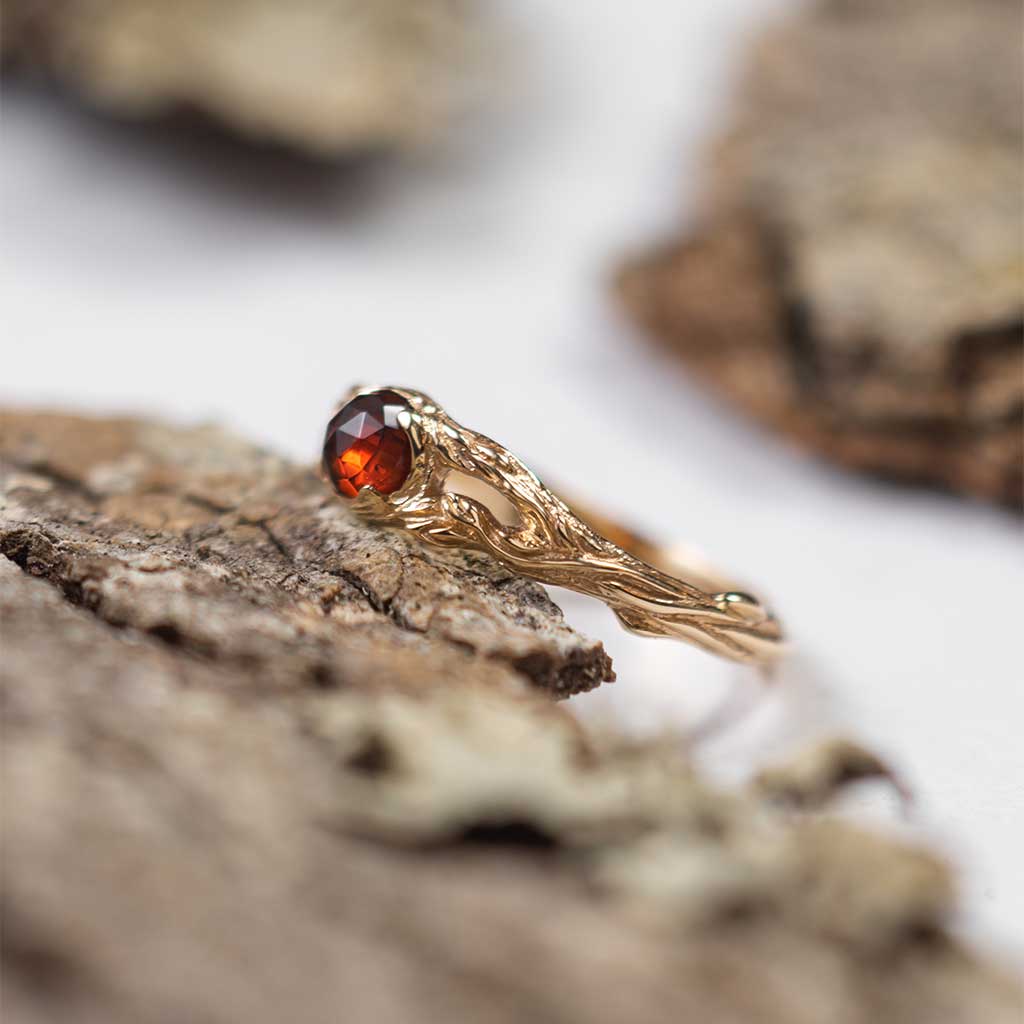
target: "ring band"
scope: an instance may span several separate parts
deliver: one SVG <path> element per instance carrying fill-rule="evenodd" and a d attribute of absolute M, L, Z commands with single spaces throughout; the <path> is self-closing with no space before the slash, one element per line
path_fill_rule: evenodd
<path fill-rule="evenodd" d="M 354 510 L 368 521 L 411 530 L 427 543 L 483 550 L 506 567 L 533 580 L 596 597 L 608 605 L 626 629 L 642 636 L 681 639 L 729 659 L 765 665 L 777 659 L 783 650 L 780 624 L 755 597 L 733 588 L 691 558 L 683 559 L 598 516 L 576 513 L 510 452 L 489 438 L 457 423 L 431 398 L 413 389 L 395 388 L 355 388 L 328 424 L 323 451 L 323 471 L 338 494 L 351 500 Z"/>

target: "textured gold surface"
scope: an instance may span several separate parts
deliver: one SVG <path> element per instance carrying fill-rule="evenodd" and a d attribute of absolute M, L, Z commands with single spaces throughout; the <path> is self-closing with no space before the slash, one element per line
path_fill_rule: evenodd
<path fill-rule="evenodd" d="M 711 576 L 704 567 L 691 569 L 626 531 L 615 531 L 623 547 L 602 535 L 552 492 L 521 461 L 496 442 L 453 421 L 439 405 L 423 393 L 405 388 L 389 388 L 408 400 L 410 410 L 400 418 L 413 446 L 413 469 L 402 488 L 385 497 L 366 487 L 352 503 L 358 514 L 377 523 L 407 528 L 429 543 L 483 550 L 513 571 L 545 584 L 567 588 L 605 601 L 625 628 L 642 636 L 682 639 L 730 659 L 768 664 L 782 653 L 780 626 L 775 618 L 754 598 Z M 468 478 L 478 483 L 473 495 L 445 484 Z M 346 397 L 346 401 L 377 388 L 359 388 Z M 627 546 L 644 554 L 648 562 L 627 551 Z M 672 567 L 672 573 L 656 567 L 652 562 Z M 486 499 L 488 488 L 495 500 Z"/>

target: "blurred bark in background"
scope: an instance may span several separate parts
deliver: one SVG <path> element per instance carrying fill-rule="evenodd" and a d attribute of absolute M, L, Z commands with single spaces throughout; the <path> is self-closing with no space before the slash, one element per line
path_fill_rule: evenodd
<path fill-rule="evenodd" d="M 889 774 L 865 751 L 845 743 L 763 773 L 748 791 L 718 789 L 695 773 L 678 744 L 590 734 L 550 697 L 595 685 L 611 674 L 602 646 L 571 631 L 541 589 L 475 554 L 422 549 L 413 538 L 361 525 L 312 473 L 213 429 L 173 429 L 149 422 L 16 413 L 0 417 L 0 513 L 4 825 L 2 953 L 5 1020 L 90 1023 L 418 1021 L 758 1024 L 1017 1024 L 1022 996 L 1009 977 L 967 949 L 947 931 L 956 906 L 949 870 L 933 855 L 845 823 L 820 808 L 845 780 Z"/>
<path fill-rule="evenodd" d="M 481 32 L 475 0 L 373 0 L 289 0 L 3 0 L 3 58 L 8 66 L 41 73 L 108 111 L 136 118 L 179 112 L 198 112 L 253 140 L 280 144 L 320 156 L 359 154 L 418 145 L 437 136 L 465 103 L 480 65 Z"/>
<path fill-rule="evenodd" d="M 826 0 L 765 34 L 755 48 L 739 94 L 733 129 L 712 152 L 706 192 L 695 232 L 625 268 L 618 284 L 636 318 L 703 380 L 740 407 L 803 444 L 845 464 L 902 480 L 938 485 L 1019 507 L 1022 501 L 1024 378 L 1024 230 L 1022 176 L 1021 8 L 1017 0 L 902 0 Z"/>

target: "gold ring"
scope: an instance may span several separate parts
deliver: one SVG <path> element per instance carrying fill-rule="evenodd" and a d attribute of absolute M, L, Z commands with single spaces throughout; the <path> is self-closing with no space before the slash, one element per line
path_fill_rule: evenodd
<path fill-rule="evenodd" d="M 575 511 L 546 487 L 518 458 L 496 442 L 455 422 L 438 404 L 420 391 L 394 388 L 355 388 L 328 424 L 323 449 L 323 471 L 337 493 L 351 500 L 354 510 L 368 521 L 411 530 L 427 543 L 483 550 L 509 569 L 541 583 L 573 590 L 605 601 L 626 629 L 643 636 L 681 639 L 729 659 L 765 665 L 777 659 L 783 648 L 780 624 L 757 599 L 725 583 L 691 558 L 684 560 L 607 521 Z"/>

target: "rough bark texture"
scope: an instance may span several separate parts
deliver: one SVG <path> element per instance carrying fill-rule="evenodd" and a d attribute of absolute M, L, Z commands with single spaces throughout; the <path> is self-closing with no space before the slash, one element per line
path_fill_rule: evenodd
<path fill-rule="evenodd" d="M 719 791 L 695 775 L 673 743 L 635 745 L 585 732 L 550 696 L 588 687 L 610 674 L 602 647 L 575 634 L 539 589 L 472 555 L 428 553 L 406 537 L 358 525 L 312 474 L 213 429 L 181 430 L 144 422 L 13 413 L 2 417 L 3 506 L 0 514 L 4 813 L 3 954 L 5 1019 L 12 1021 L 132 1022 L 525 1021 L 807 1022 L 1016 1022 L 1022 997 L 1009 979 L 965 950 L 946 930 L 955 906 L 948 869 L 932 855 L 812 812 L 842 780 L 887 773 L 867 752 L 844 743 L 763 775 L 749 793 Z"/>
<path fill-rule="evenodd" d="M 149 117 L 182 110 L 200 112 L 248 138 L 284 144 L 319 155 L 350 154 L 419 144 L 437 134 L 464 103 L 481 36 L 472 0 L 373 0 L 289 0 L 30 0 L 3 0 L 3 58 L 13 65 L 42 72 L 101 107 L 123 115 Z"/>
<path fill-rule="evenodd" d="M 692 370 L 740 407 L 807 446 L 851 466 L 914 482 L 936 484 L 1018 506 L 1022 500 L 1024 377 L 1024 224 L 1021 187 L 1022 131 L 1019 3 L 1007 0 L 963 4 L 955 0 L 826 0 L 766 35 L 755 49 L 740 93 L 735 128 L 714 151 L 699 226 L 689 237 L 633 263 L 620 276 L 621 293 L 637 318 Z"/>

